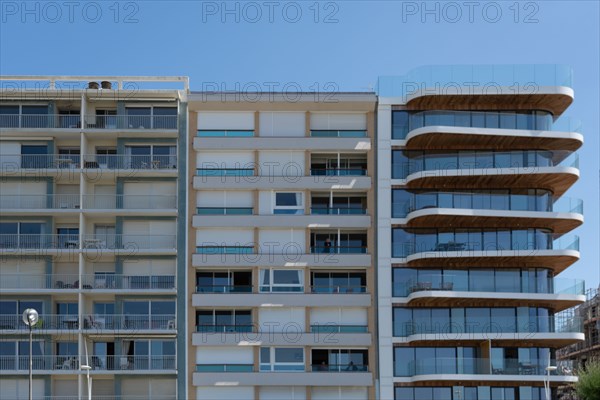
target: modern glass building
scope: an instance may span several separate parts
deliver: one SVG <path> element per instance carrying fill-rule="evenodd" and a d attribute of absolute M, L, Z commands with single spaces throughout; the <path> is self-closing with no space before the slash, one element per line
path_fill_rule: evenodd
<path fill-rule="evenodd" d="M 560 117 L 573 100 L 570 68 L 558 66 L 438 66 L 419 68 L 402 77 L 381 77 L 378 89 L 378 223 L 378 310 L 380 399 L 407 400 L 545 400 L 544 379 L 549 380 L 552 394 L 558 385 L 575 380 L 571 364 L 555 361 L 555 349 L 584 339 L 580 320 L 560 317 L 560 311 L 584 301 L 582 282 L 566 282 L 557 276 L 579 258 L 578 237 L 568 234 L 583 222 L 581 201 L 563 196 L 579 176 L 576 151 L 584 142 L 577 123 Z"/>

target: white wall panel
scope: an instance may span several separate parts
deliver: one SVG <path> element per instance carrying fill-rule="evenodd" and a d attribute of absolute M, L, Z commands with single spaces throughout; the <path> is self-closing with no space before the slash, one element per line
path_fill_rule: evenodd
<path fill-rule="evenodd" d="M 17 155 L 21 154 L 21 144 L 17 142 L 12 142 L 0 141 L 0 168 L 9 170 L 18 168 L 21 164 L 21 158 Z"/>
<path fill-rule="evenodd" d="M 222 152 L 218 151 L 213 151 L 209 152 L 205 151 L 197 152 L 196 158 L 197 168 L 253 168 L 255 160 L 253 151 Z"/>
<path fill-rule="evenodd" d="M 300 137 L 305 136 L 305 112 L 261 112 L 259 117 L 260 125 L 260 136 L 289 137 Z"/>
<path fill-rule="evenodd" d="M 196 387 L 196 400 L 254 400 L 254 386 L 224 386 L 220 387 L 204 386 Z"/>
<path fill-rule="evenodd" d="M 262 331 L 267 332 L 271 331 L 276 332 L 288 331 L 292 334 L 306 331 L 305 316 L 305 309 L 301 307 L 288 307 L 284 308 L 278 307 L 264 307 L 259 310 L 259 323 Z M 287 326 L 290 330 L 285 330 Z"/>
<path fill-rule="evenodd" d="M 251 346 L 244 347 L 240 346 L 226 346 L 212 347 L 200 346 L 196 348 L 196 364 L 251 364 L 254 362 L 253 347 Z"/>
<path fill-rule="evenodd" d="M 310 126 L 311 130 L 367 130 L 367 119 L 365 113 L 311 113 L 311 117 Z"/>
<path fill-rule="evenodd" d="M 304 176 L 305 172 L 305 153 L 302 151 L 260 151 L 259 158 L 260 174 L 268 176 L 288 176 L 295 177 Z"/>
<path fill-rule="evenodd" d="M 306 250 L 306 244 L 305 229 L 259 229 L 259 243 L 263 251 L 272 250 L 272 252 L 276 254 L 287 248 L 288 253 L 295 254 L 294 250 L 304 254 Z"/>
<path fill-rule="evenodd" d="M 219 245 L 223 244 L 228 245 L 236 245 L 237 242 L 241 245 L 245 245 L 254 241 L 253 229 L 197 229 L 196 244 L 201 247 L 205 243 L 216 243 Z"/>
<path fill-rule="evenodd" d="M 280 387 L 261 387 L 259 392 L 260 396 L 260 400 L 306 400 L 306 387 Z"/>
<path fill-rule="evenodd" d="M 254 130 L 254 112 L 198 112 L 198 129 L 201 130 Z"/>

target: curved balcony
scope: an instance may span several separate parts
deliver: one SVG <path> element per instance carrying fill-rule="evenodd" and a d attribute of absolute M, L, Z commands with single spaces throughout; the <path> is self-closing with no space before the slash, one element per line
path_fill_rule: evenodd
<path fill-rule="evenodd" d="M 563 65 L 448 65 L 446 66 L 423 66 L 412 70 L 404 76 L 380 77 L 377 91 L 380 97 L 391 97 L 398 98 L 394 103 L 405 103 L 408 110 L 434 110 L 438 109 L 457 110 L 545 110 L 558 117 L 573 102 L 574 94 L 572 87 L 572 69 Z"/>
<path fill-rule="evenodd" d="M 476 190 L 509 187 L 513 189 L 526 189 L 533 188 L 550 190 L 557 198 L 579 179 L 579 163 L 578 154 L 566 151 L 551 151 L 536 151 L 488 152 L 458 151 L 441 153 L 412 151 L 393 151 L 392 179 L 404 180 L 403 184 L 410 188 L 437 189 L 471 189 Z"/>
<path fill-rule="evenodd" d="M 583 224 L 583 203 L 581 199 L 574 199 L 563 197 L 553 199 L 550 193 L 542 190 L 538 191 L 530 190 L 523 193 L 516 192 L 511 194 L 506 191 L 446 192 L 419 192 L 402 202 L 396 202 L 392 204 L 393 218 L 402 218 L 406 220 L 392 221 L 392 224 L 404 224 L 409 227 L 429 227 L 446 226 L 470 228 L 547 228 L 556 233 L 564 233 L 572 230 Z"/>
<path fill-rule="evenodd" d="M 527 317 L 516 316 L 516 308 L 511 317 L 493 315 L 494 308 L 489 308 L 487 318 L 470 318 L 462 316 L 458 318 L 427 318 L 411 316 L 407 321 L 404 314 L 394 315 L 393 335 L 395 343 L 410 343 L 414 345 L 426 345 L 432 342 L 450 344 L 487 341 L 491 340 L 494 346 L 509 346 L 517 344 L 521 347 L 530 346 L 546 346 L 552 348 L 560 348 L 584 340 L 583 325 L 581 318 L 566 317 L 562 315 Z M 396 309 L 396 311 L 408 311 L 410 316 L 411 311 L 429 311 L 426 309 Z M 446 312 L 448 317 L 452 309 L 434 308 L 435 312 Z M 481 308 L 474 308 L 470 310 L 485 310 Z M 490 319 L 489 310 L 493 311 Z"/>
<path fill-rule="evenodd" d="M 526 278 L 521 275 L 519 270 L 497 270 L 498 277 L 491 271 L 468 271 L 446 270 L 443 275 L 427 270 L 417 270 L 418 277 L 393 283 L 393 302 L 397 304 L 404 304 L 414 307 L 463 307 L 475 304 L 479 306 L 492 307 L 498 305 L 498 299 L 502 299 L 502 305 L 516 307 L 525 304 L 532 307 L 544 307 L 556 312 L 581 304 L 585 301 L 585 286 L 584 281 L 580 280 L 557 278 L 540 279 L 534 282 L 528 282 Z"/>
<path fill-rule="evenodd" d="M 546 379 L 554 386 L 560 383 L 576 382 L 577 378 L 573 372 L 573 366 L 571 362 L 550 360 L 551 365 L 557 366 L 557 370 L 546 372 L 549 359 L 529 359 L 525 360 L 513 359 L 506 359 L 498 360 L 482 358 L 471 358 L 465 359 L 442 357 L 438 358 L 425 358 L 409 361 L 402 371 L 395 370 L 395 382 L 449 381 L 500 382 L 513 382 L 523 384 L 527 382 L 538 384 Z"/>
<path fill-rule="evenodd" d="M 392 257 L 411 266 L 468 267 L 540 267 L 550 268 L 557 274 L 579 259 L 579 237 L 575 235 L 557 235 L 539 230 L 479 230 L 475 229 L 444 232 L 422 229 L 421 234 L 408 232 L 400 228 L 394 228 L 393 233 Z"/>
<path fill-rule="evenodd" d="M 581 132 L 581 121 L 564 117 L 554 122 L 552 114 L 540 111 L 528 113 L 504 112 L 436 111 L 409 113 L 405 111 L 394 111 L 392 134 L 393 140 L 405 140 L 405 147 L 415 149 L 474 149 L 489 149 L 526 150 L 533 148 L 548 150 L 561 150 L 576 151 L 583 143 Z"/>

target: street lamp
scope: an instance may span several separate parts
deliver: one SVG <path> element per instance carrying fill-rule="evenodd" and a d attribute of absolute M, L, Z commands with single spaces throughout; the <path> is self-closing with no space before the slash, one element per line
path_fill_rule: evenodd
<path fill-rule="evenodd" d="M 32 400 L 33 379 L 32 374 L 32 329 L 37 323 L 39 319 L 39 315 L 37 311 L 33 308 L 29 308 L 23 311 L 22 318 L 23 322 L 29 327 L 29 400 Z"/>
<path fill-rule="evenodd" d="M 544 386 L 545 390 L 546 400 L 551 400 L 550 376 L 551 372 L 553 372 L 557 370 L 557 366 L 551 366 L 549 361 L 547 368 L 545 368 L 546 372 L 546 374 L 544 377 Z"/>
<path fill-rule="evenodd" d="M 86 365 L 81 365 L 81 369 L 86 371 L 87 375 L 87 382 L 88 396 L 88 400 L 92 400 L 92 391 L 91 382 L 90 371 L 92 368 L 89 364 L 87 342 L 86 338 L 84 336 L 84 342 L 86 357 Z"/>

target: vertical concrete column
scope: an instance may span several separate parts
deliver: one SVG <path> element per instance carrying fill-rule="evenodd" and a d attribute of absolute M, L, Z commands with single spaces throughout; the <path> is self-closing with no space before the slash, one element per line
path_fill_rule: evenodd
<path fill-rule="evenodd" d="M 307 111 L 305 113 L 305 135 L 306 137 L 310 137 L 311 134 L 310 129 L 310 113 L 311 112 Z"/>

